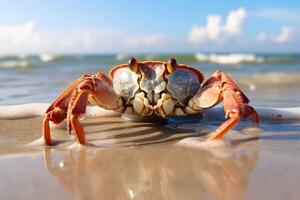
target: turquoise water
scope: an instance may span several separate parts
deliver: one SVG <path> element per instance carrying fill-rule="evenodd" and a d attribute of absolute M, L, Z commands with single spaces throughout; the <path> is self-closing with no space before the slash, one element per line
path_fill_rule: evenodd
<path fill-rule="evenodd" d="M 196 67 L 207 77 L 216 70 L 219 69 L 230 74 L 238 83 L 252 101 L 253 105 L 261 106 L 280 107 L 291 107 L 300 105 L 300 54 L 199 54 L 143 54 L 136 55 L 132 54 L 88 55 L 54 55 L 50 54 L 32 55 L 0 55 L 0 105 L 5 105 L 35 102 L 50 102 L 74 80 L 78 78 L 83 74 L 92 74 L 101 71 L 107 73 L 110 68 L 117 64 L 123 63 L 127 63 L 128 59 L 133 56 L 140 60 L 158 60 L 167 61 L 169 57 L 175 57 L 179 63 L 182 63 Z"/>

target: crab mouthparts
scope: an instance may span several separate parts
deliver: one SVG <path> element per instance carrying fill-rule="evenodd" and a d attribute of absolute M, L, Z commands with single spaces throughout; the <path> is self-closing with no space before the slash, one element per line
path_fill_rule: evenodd
<path fill-rule="evenodd" d="M 153 92 L 146 93 L 146 95 L 149 105 L 155 106 L 156 105 L 158 100 L 159 100 L 161 95 L 159 93 L 155 93 L 152 91 Z"/>
<path fill-rule="evenodd" d="M 146 97 L 148 98 L 144 98 L 144 105 L 148 108 L 152 110 L 154 110 L 158 108 L 162 105 L 161 94 L 159 93 L 149 92 L 151 93 L 146 93 Z"/>

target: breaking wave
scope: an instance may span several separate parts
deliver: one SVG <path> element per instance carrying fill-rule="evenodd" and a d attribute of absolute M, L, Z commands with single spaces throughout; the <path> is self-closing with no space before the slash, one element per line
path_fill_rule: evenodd
<path fill-rule="evenodd" d="M 285 72 L 270 72 L 266 73 L 262 73 L 260 74 L 248 75 L 236 76 L 235 79 L 239 84 L 247 86 L 251 89 L 255 91 L 256 87 L 270 88 L 274 87 L 278 88 L 291 87 L 299 87 L 300 83 L 300 72 L 295 72 L 291 73 Z"/>
<path fill-rule="evenodd" d="M 42 53 L 44 54 L 30 55 L 0 55 L 0 68 L 22 68 L 35 66 L 40 67 L 54 66 L 52 64 L 58 65 L 71 64 L 75 64 L 86 65 L 86 64 L 111 66 L 122 63 L 127 63 L 130 57 L 136 57 L 139 61 L 149 60 L 167 61 L 171 57 L 176 58 L 178 62 L 190 65 L 195 65 L 196 67 L 198 63 L 228 65 L 252 64 L 256 65 L 269 64 L 271 65 L 276 64 L 300 64 L 300 54 L 245 54 L 239 53 L 233 54 L 200 53 L 194 54 L 131 54 L 126 53 L 112 54 L 56 54 Z"/>
<path fill-rule="evenodd" d="M 227 64 L 235 64 L 246 63 L 262 64 L 266 63 L 273 64 L 282 64 L 299 63 L 300 61 L 300 55 L 298 54 L 237 54 L 217 54 L 211 53 L 213 54 L 196 53 L 194 56 L 197 61 L 199 62 L 206 63 Z"/>
<path fill-rule="evenodd" d="M 53 62 L 58 63 L 66 63 L 88 62 L 96 59 L 95 58 L 95 57 L 100 59 L 100 62 L 104 57 L 105 59 L 105 55 L 93 55 L 75 54 L 54 54 L 42 53 L 44 54 L 39 54 L 38 57 L 39 60 L 45 63 L 49 63 Z"/>
<path fill-rule="evenodd" d="M 24 60 L 20 61 L 8 61 L 0 62 L 0 68 L 25 68 L 31 65 L 31 64 L 26 61 L 22 61 Z"/>
<path fill-rule="evenodd" d="M 195 55 L 196 59 L 201 62 L 208 62 L 220 64 L 229 64 L 248 63 L 260 63 L 264 62 L 264 58 L 260 56 L 257 56 L 253 54 L 206 54 L 198 53 L 196 54 Z"/>
<path fill-rule="evenodd" d="M 44 62 L 48 62 L 52 61 L 56 59 L 56 56 L 51 54 L 40 54 L 39 56 L 42 61 Z"/>
<path fill-rule="evenodd" d="M 186 64 L 197 63 L 204 63 L 227 64 L 263 64 L 267 63 L 272 64 L 279 64 L 300 63 L 300 55 L 296 54 L 295 55 L 291 54 L 285 54 L 287 55 L 281 54 L 252 54 L 248 53 L 244 54 L 240 53 L 218 54 L 214 53 L 207 53 L 185 54 L 144 54 L 136 55 L 124 54 L 120 53 L 115 55 L 115 60 L 119 62 L 126 62 L 130 57 L 135 56 L 139 60 L 152 60 L 167 61 L 171 57 L 175 57 L 179 61 Z"/>

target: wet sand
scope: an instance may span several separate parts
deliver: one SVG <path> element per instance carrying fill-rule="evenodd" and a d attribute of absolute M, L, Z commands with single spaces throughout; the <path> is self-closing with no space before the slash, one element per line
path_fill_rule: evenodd
<path fill-rule="evenodd" d="M 262 121 L 261 128 L 245 126 L 246 122 L 242 122 L 237 128 L 227 135 L 225 140 L 208 144 L 203 142 L 205 135 L 214 130 L 219 121 L 207 124 L 205 120 L 191 123 L 182 123 L 168 122 L 154 119 L 146 121 L 133 122 L 117 116 L 112 117 L 102 117 L 87 119 L 82 122 L 85 128 L 89 145 L 81 146 L 76 144 L 74 136 L 70 136 L 65 129 L 53 129 L 54 146 L 44 146 L 40 141 L 42 117 L 11 120 L 0 119 L 0 187 L 1 199 L 170 199 L 300 199 L 299 187 L 300 181 L 300 123 L 296 122 L 283 123 Z"/>

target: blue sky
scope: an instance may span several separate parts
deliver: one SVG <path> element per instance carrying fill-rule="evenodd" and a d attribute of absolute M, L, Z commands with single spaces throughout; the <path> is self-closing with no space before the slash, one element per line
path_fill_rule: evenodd
<path fill-rule="evenodd" d="M 300 52 L 299 26 L 300 22 L 300 1 L 287 0 L 283 1 L 225 1 L 181 1 L 98 1 L 59 1 L 55 0 L 49 1 L 21 0 L 17 1 L 1 1 L 0 12 L 0 53 L 100 53 L 123 52 L 234 52 Z"/>

